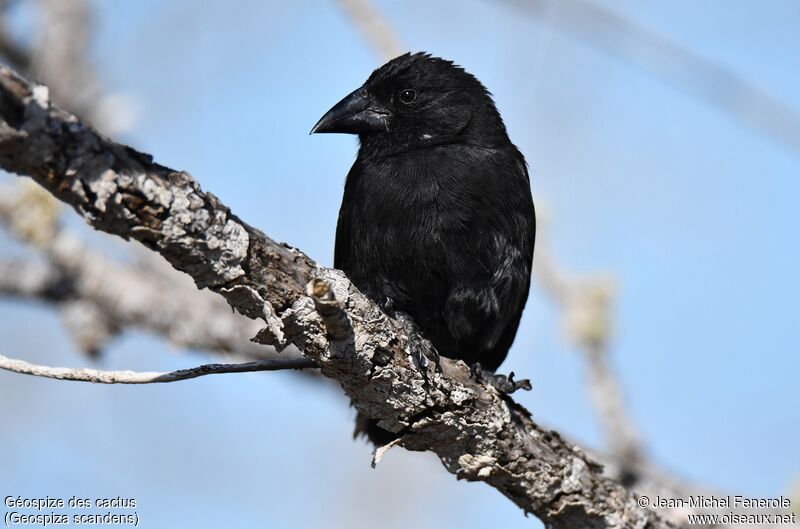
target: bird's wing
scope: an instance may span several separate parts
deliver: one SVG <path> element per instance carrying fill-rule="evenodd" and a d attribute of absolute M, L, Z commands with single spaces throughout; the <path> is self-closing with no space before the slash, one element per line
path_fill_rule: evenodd
<path fill-rule="evenodd" d="M 502 363 L 514 338 L 529 291 L 535 233 L 535 213 L 531 197 L 527 170 L 521 156 L 506 168 L 512 174 L 498 175 L 504 180 L 494 192 L 504 204 L 489 205 L 492 211 L 502 213 L 490 220 L 479 218 L 473 245 L 469 249 L 473 265 L 471 273 L 459 275 L 467 279 L 454 287 L 449 294 L 444 313 L 448 329 L 459 345 L 472 352 L 470 360 L 480 362 L 484 368 L 494 370 Z"/>

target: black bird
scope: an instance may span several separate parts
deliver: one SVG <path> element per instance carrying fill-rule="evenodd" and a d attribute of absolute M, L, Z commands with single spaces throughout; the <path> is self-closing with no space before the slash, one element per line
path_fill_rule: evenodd
<path fill-rule="evenodd" d="M 535 236 L 535 215 L 525 158 L 510 140 L 490 93 L 476 78 L 451 62 L 422 53 L 408 54 L 395 58 L 373 72 L 365 84 L 337 103 L 314 127 L 311 133 L 351 133 L 359 135 L 360 145 L 357 158 L 347 177 L 336 232 L 334 264 L 365 294 L 389 310 L 409 314 L 438 353 L 494 372 L 505 358 L 515 336 L 528 295 Z M 381 439 L 369 424 L 366 432 L 381 445 Z"/>

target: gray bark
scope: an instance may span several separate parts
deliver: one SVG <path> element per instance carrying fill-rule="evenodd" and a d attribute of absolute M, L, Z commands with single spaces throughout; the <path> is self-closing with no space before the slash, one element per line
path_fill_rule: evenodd
<path fill-rule="evenodd" d="M 472 378 L 465 363 L 442 359 L 443 374 L 420 368 L 413 360 L 410 341 L 401 324 L 388 317 L 353 286 L 341 272 L 320 267 L 297 249 L 278 243 L 238 218 L 212 194 L 203 191 L 191 175 L 153 163 L 151 157 L 106 139 L 73 116 L 50 104 L 46 87 L 34 85 L 5 68 L 0 68 L 0 165 L 7 170 L 29 176 L 62 201 L 70 205 L 95 228 L 128 239 L 136 239 L 193 278 L 197 286 L 218 292 L 240 313 L 266 323 L 254 340 L 281 348 L 293 343 L 318 364 L 323 375 L 338 381 L 355 406 L 366 415 L 380 420 L 383 427 L 402 434 L 401 445 L 408 449 L 435 452 L 449 471 L 462 479 L 486 482 L 549 526 L 557 528 L 610 527 L 664 528 L 673 526 L 653 510 L 638 508 L 636 497 L 620 484 L 603 476 L 601 466 L 558 434 L 535 423 L 527 409 Z"/>

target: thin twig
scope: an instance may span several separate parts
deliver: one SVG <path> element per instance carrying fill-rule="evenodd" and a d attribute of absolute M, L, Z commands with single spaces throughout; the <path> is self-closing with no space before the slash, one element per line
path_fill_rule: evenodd
<path fill-rule="evenodd" d="M 112 371 L 84 368 L 75 368 L 55 367 L 33 364 L 22 360 L 9 358 L 0 355 L 0 369 L 22 374 L 62 380 L 79 381 L 106 384 L 142 384 L 175 382 L 214 374 L 285 370 L 292 369 L 306 369 L 315 367 L 314 361 L 307 358 L 268 359 L 254 362 L 229 364 L 206 364 L 191 368 L 168 372 L 137 372 L 128 370 Z"/>

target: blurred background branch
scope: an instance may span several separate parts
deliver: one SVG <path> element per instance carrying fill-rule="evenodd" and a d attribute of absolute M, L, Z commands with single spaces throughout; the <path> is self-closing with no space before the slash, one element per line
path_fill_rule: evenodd
<path fill-rule="evenodd" d="M 548 21 L 592 46 L 603 50 L 658 78 L 706 104 L 717 108 L 746 126 L 778 143 L 795 156 L 800 158 L 800 114 L 792 107 L 772 96 L 755 84 L 723 65 L 710 60 L 671 40 L 596 2 L 581 0 L 503 0 L 508 4 L 533 17 L 547 17 Z"/>
<path fill-rule="evenodd" d="M 92 16 L 92 7 L 87 0 L 35 0 L 37 20 L 36 31 L 31 43 L 26 45 L 17 41 L 8 29 L 8 11 L 22 0 L 4 0 L 0 6 L 0 54 L 3 60 L 24 75 L 37 79 L 50 87 L 57 102 L 71 112 L 84 117 L 99 129 L 108 134 L 118 134 L 130 129 L 135 121 L 135 102 L 124 93 L 108 93 L 101 84 L 90 60 L 89 48 L 94 35 L 94 22 Z"/>
<path fill-rule="evenodd" d="M 638 470 L 644 463 L 644 452 L 639 434 L 626 408 L 620 381 L 611 366 L 610 357 L 610 346 L 613 329 L 613 304 L 616 293 L 615 281 L 608 275 L 589 275 L 579 278 L 570 277 L 556 265 L 544 237 L 539 237 L 534 269 L 539 284 L 561 311 L 562 326 L 565 332 L 582 353 L 586 368 L 589 393 L 594 410 L 598 417 L 605 439 L 606 447 L 617 463 L 618 478 L 631 486 L 638 480 Z"/>
<path fill-rule="evenodd" d="M 399 37 L 388 22 L 370 0 L 337 0 L 343 9 L 379 56 L 385 61 L 398 56 L 408 51 L 402 44 Z"/>

